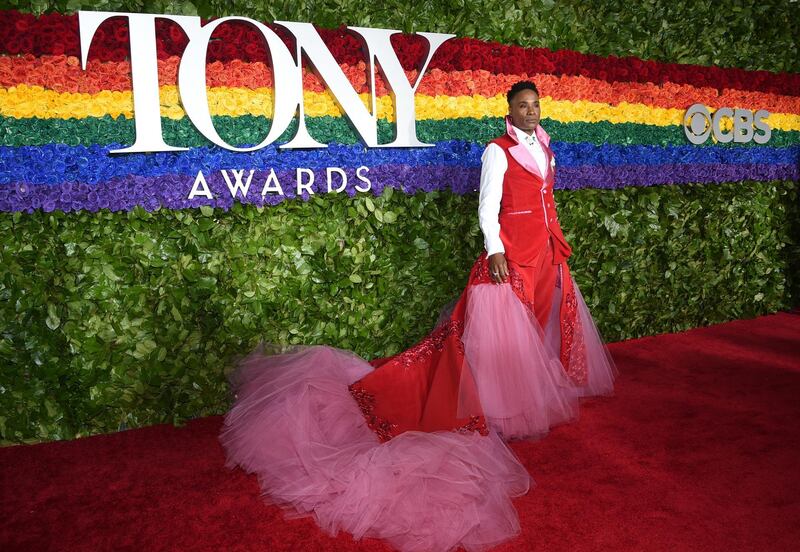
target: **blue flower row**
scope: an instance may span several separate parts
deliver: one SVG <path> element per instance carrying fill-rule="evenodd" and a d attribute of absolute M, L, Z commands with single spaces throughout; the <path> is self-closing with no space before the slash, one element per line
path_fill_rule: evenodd
<path fill-rule="evenodd" d="M 302 167 L 314 169 L 329 167 L 353 168 L 362 165 L 370 167 L 382 165 L 429 166 L 479 168 L 483 146 L 474 142 L 462 141 L 443 141 L 430 148 L 403 149 L 399 148 L 368 149 L 361 145 L 332 145 L 324 149 L 308 150 L 281 150 L 273 146 L 249 153 L 237 153 L 213 147 L 197 147 L 185 152 L 111 155 L 108 151 L 124 147 L 119 145 L 70 146 L 61 144 L 38 146 L 0 147 L 0 184 L 18 183 L 55 184 L 66 182 L 100 183 L 111 179 L 131 176 L 195 175 L 199 170 L 208 171 L 227 169 L 273 168 L 278 171 Z M 558 142 L 553 147 L 558 165 L 565 168 L 588 167 L 681 164 L 748 164 L 773 165 L 800 164 L 800 146 L 747 148 L 682 146 L 604 145 Z"/>

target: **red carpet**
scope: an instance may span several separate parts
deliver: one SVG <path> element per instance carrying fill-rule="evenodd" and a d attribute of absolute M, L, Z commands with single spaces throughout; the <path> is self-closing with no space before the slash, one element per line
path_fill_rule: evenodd
<path fill-rule="evenodd" d="M 530 494 L 515 501 L 524 528 L 521 536 L 496 550 L 792 551 L 800 550 L 800 314 L 785 313 L 675 334 L 650 337 L 610 346 L 621 372 L 615 397 L 585 401 L 580 422 L 557 428 L 543 441 L 512 446 L 539 484 Z M 309 519 L 285 520 L 279 509 L 261 503 L 255 478 L 223 468 L 223 452 L 216 439 L 221 417 L 193 421 L 184 428 L 160 426 L 70 441 L 0 449 L 0 550 L 134 551 L 302 551 L 389 550 L 373 539 L 356 543 L 347 535 L 329 539 Z"/>

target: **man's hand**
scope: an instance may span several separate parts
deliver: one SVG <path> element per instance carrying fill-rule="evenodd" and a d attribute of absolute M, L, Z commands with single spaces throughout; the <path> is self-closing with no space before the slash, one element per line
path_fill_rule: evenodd
<path fill-rule="evenodd" d="M 490 274 L 495 283 L 500 284 L 508 281 L 509 273 L 507 262 L 503 253 L 496 253 L 489 256 L 488 261 Z"/>

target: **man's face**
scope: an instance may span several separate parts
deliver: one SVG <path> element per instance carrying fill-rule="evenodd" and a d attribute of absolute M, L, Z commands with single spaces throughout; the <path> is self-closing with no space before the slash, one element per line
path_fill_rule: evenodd
<path fill-rule="evenodd" d="M 526 89 L 519 92 L 513 97 L 509 106 L 509 113 L 513 125 L 529 134 L 533 133 L 540 120 L 540 108 L 539 97 L 537 93 L 531 90 Z"/>

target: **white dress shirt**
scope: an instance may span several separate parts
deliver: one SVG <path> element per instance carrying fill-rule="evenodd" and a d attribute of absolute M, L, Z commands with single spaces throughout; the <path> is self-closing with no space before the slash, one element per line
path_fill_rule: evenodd
<path fill-rule="evenodd" d="M 504 175 L 508 167 L 506 155 L 503 149 L 496 144 L 490 143 L 486 148 L 482 156 L 482 166 L 480 184 L 479 207 L 479 223 L 484 236 L 485 249 L 488 255 L 500 252 L 504 254 L 505 250 L 500 237 L 500 226 L 498 218 L 503 189 Z M 516 133 L 519 143 L 524 144 L 536 162 L 542 175 L 546 176 L 548 170 L 545 153 L 535 134 L 529 135 L 516 127 L 512 127 Z"/>

